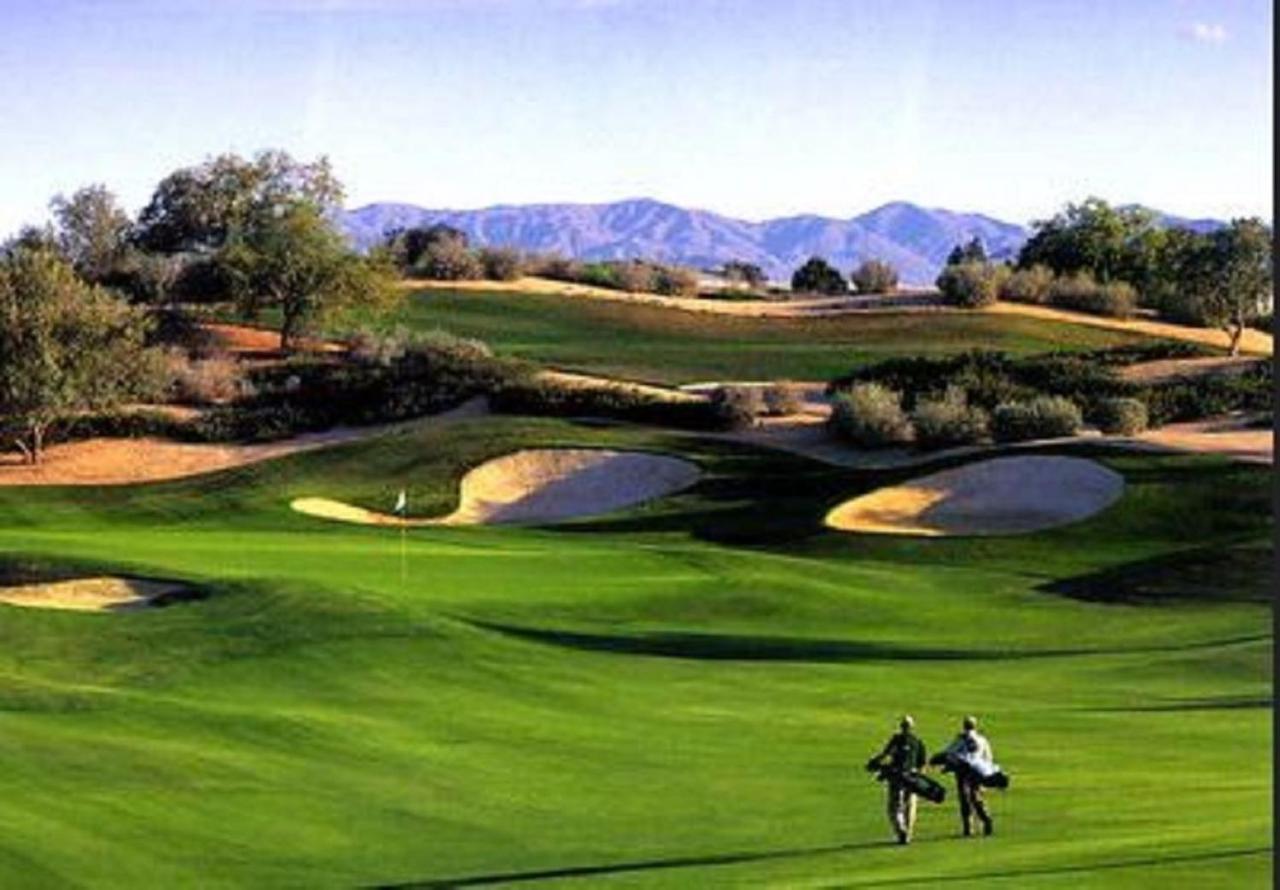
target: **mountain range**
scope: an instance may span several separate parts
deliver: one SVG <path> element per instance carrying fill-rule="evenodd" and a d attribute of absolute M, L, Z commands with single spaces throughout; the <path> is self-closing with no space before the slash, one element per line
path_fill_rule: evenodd
<path fill-rule="evenodd" d="M 954 246 L 977 236 L 993 259 L 1013 257 L 1029 235 L 1027 227 L 980 214 L 922 207 L 908 202 L 892 202 L 847 220 L 807 214 L 754 222 L 642 198 L 595 204 L 563 203 L 495 206 L 476 210 L 435 210 L 404 203 L 377 203 L 342 212 L 341 227 L 356 247 L 363 250 L 379 242 L 389 229 L 443 223 L 464 231 L 475 246 L 504 246 L 594 260 L 640 257 L 711 270 L 732 259 L 758 264 L 773 281 L 785 281 L 809 256 L 820 255 L 845 273 L 865 259 L 880 259 L 895 265 L 904 284 L 931 284 Z M 1199 228 L 1218 224 L 1211 220 L 1186 220 L 1161 214 L 1162 223 Z"/>

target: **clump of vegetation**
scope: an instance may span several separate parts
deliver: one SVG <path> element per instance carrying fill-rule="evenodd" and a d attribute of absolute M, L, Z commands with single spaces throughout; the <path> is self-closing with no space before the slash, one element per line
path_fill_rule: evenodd
<path fill-rule="evenodd" d="M 516 374 L 506 379 L 490 393 L 489 406 L 497 413 L 561 417 L 604 418 L 704 431 L 723 430 L 750 423 L 752 418 L 742 415 L 733 403 L 714 400 L 673 400 L 623 387 L 591 387 L 568 385 L 558 381 Z"/>
<path fill-rule="evenodd" d="M 758 387 L 729 385 L 717 387 L 709 396 L 713 412 L 720 418 L 725 428 L 739 428 L 752 425 L 765 411 L 764 403 L 761 392 Z"/>
<path fill-rule="evenodd" d="M 794 272 L 791 281 L 792 292 L 801 293 L 831 295 L 841 295 L 848 292 L 848 284 L 841 274 L 823 258 L 813 256 Z"/>
<path fill-rule="evenodd" d="M 1091 412 L 1091 418 L 1102 433 L 1130 436 L 1143 432 L 1148 426 L 1148 412 L 1146 404 L 1137 399 L 1120 397 L 1100 400 Z"/>
<path fill-rule="evenodd" d="M 520 278 L 524 273 L 524 261 L 519 251 L 509 247 L 485 247 L 478 252 L 478 258 L 482 269 L 483 277 L 488 280 L 499 281 L 514 281 Z"/>
<path fill-rule="evenodd" d="M 777 381 L 764 386 L 761 392 L 764 408 L 764 415 L 769 416 L 788 416 L 798 413 L 803 409 L 804 403 L 802 391 L 798 385 L 785 381 Z"/>
<path fill-rule="evenodd" d="M 171 348 L 165 351 L 165 363 L 168 380 L 168 396 L 174 403 L 194 405 L 210 405 L 229 402 L 252 392 L 242 365 L 226 353 L 213 353 L 202 356 L 193 357 L 183 349 Z"/>
<path fill-rule="evenodd" d="M 1025 269 L 1015 269 L 1001 283 L 999 289 L 999 299 L 1004 301 L 1040 304 L 1048 302 L 1049 290 L 1054 281 L 1053 271 L 1039 263 Z"/>
<path fill-rule="evenodd" d="M 952 385 L 939 397 L 930 397 L 919 399 L 910 415 L 917 446 L 923 449 L 933 449 L 975 444 L 985 440 L 989 431 L 989 417 L 986 411 L 969 404 L 967 395 L 963 388 Z"/>
<path fill-rule="evenodd" d="M 892 265 L 886 262 L 875 259 L 871 259 L 863 262 L 851 272 L 850 278 L 859 294 L 891 294 L 896 290 L 899 280 L 898 272 Z"/>
<path fill-rule="evenodd" d="M 1027 401 L 1009 402 L 997 406 L 991 417 L 991 431 L 997 442 L 1012 442 L 1046 438 L 1057 438 L 1074 436 L 1083 424 L 1081 409 L 1071 400 L 1058 396 L 1040 396 Z"/>
<path fill-rule="evenodd" d="M 913 438 L 911 424 L 902 407 L 901 393 L 875 383 L 855 384 L 849 391 L 837 393 L 832 401 L 832 413 L 829 421 L 830 429 L 838 436 L 859 447 L 878 448 L 905 444 Z"/>
<path fill-rule="evenodd" d="M 1046 295 L 1046 302 L 1056 307 L 1109 317 L 1125 319 L 1132 317 L 1137 307 L 1137 292 L 1128 282 L 1118 281 L 1101 284 L 1095 281 L 1088 272 L 1079 272 L 1070 276 L 1057 278 L 1049 285 Z"/>
<path fill-rule="evenodd" d="M 946 266 L 935 281 L 946 303 L 956 307 L 973 309 L 988 306 L 997 300 L 1002 282 L 1007 273 L 1004 267 L 984 262 L 965 262 Z"/>

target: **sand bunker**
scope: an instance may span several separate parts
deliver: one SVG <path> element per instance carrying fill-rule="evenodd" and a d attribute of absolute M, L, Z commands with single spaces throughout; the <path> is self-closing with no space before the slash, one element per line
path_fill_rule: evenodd
<path fill-rule="evenodd" d="M 828 513 L 825 522 L 830 527 L 845 531 L 926 536 L 1015 534 L 1036 531 L 1082 520 L 1110 506 L 1123 492 L 1122 476 L 1090 460 L 1066 457 L 1027 456 L 996 458 L 925 476 L 902 485 L 886 488 L 845 502 Z"/>
<path fill-rule="evenodd" d="M 189 592 L 185 585 L 175 582 L 108 576 L 97 576 L 0 587 L 0 603 L 23 607 L 98 612 L 136 609 Z"/>
<path fill-rule="evenodd" d="M 646 453 L 591 449 L 526 449 L 486 462 L 467 473 L 460 485 L 459 508 L 446 517 L 405 519 L 322 498 L 303 498 L 291 502 L 292 509 L 317 517 L 355 523 L 392 526 L 460 525 L 552 522 L 607 513 L 671 494 L 693 484 L 701 474 L 695 465 L 682 459 Z"/>

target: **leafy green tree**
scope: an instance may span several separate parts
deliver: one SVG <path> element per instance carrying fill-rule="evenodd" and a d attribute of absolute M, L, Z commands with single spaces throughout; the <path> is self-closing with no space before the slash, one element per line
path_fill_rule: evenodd
<path fill-rule="evenodd" d="M 1064 210 L 1052 218 L 1033 223 L 1034 233 L 1020 251 L 1017 265 L 1024 269 L 1040 262 L 1059 275 L 1087 271 L 1098 281 L 1104 283 L 1118 278 L 1138 285 L 1147 273 L 1143 261 L 1156 237 L 1148 235 L 1155 227 L 1154 215 L 1142 208 L 1114 208 L 1102 199 L 1091 197 L 1079 204 L 1068 204 Z"/>
<path fill-rule="evenodd" d="M 49 428 L 59 420 L 83 411 L 107 409 L 146 393 L 153 385 L 160 356 L 144 346 L 149 320 L 142 310 L 132 307 L 106 290 L 81 280 L 71 265 L 53 251 L 19 246 L 0 255 L 0 414 L 28 463 L 40 464 Z"/>
<path fill-rule="evenodd" d="M 947 257 L 946 266 L 968 263 L 987 263 L 988 257 L 985 246 L 981 240 L 975 236 L 963 245 L 956 245 Z"/>
<path fill-rule="evenodd" d="M 393 229 L 386 234 L 384 243 L 394 261 L 402 271 L 408 273 L 418 266 L 427 250 L 434 245 L 444 242 L 452 242 L 462 249 L 469 249 L 469 239 L 464 231 L 442 223 L 428 225 Z"/>
<path fill-rule="evenodd" d="M 162 180 L 139 217 L 135 241 L 145 250 L 163 253 L 195 251 L 210 252 L 220 249 L 234 233 L 269 223 L 272 217 L 301 200 L 310 203 L 328 214 L 341 206 L 343 188 L 335 177 L 327 157 L 308 163 L 298 162 L 284 151 L 266 150 L 247 160 L 233 153 L 224 154 L 196 166 L 180 169 Z"/>
<path fill-rule="evenodd" d="M 898 283 L 898 272 L 891 264 L 875 259 L 871 259 L 863 262 L 851 272 L 850 277 L 859 294 L 889 294 L 896 290 Z"/>
<path fill-rule="evenodd" d="M 1271 311 L 1273 300 L 1273 273 L 1272 230 L 1258 218 L 1233 220 L 1229 226 L 1210 234 L 1189 264 L 1188 288 L 1192 295 L 1194 311 L 1202 324 L 1221 328 L 1228 335 L 1231 355 L 1237 355 L 1244 329 L 1257 317 Z"/>
<path fill-rule="evenodd" d="M 281 349 L 290 350 L 308 323 L 332 318 L 352 309 L 386 310 L 397 298 L 394 270 L 376 256 L 367 259 L 354 253 L 318 207 L 301 200 L 279 214 L 241 234 L 235 234 L 220 252 L 221 262 L 230 275 L 233 295 L 242 312 L 252 318 L 265 308 L 276 308 L 281 314 Z"/>
<path fill-rule="evenodd" d="M 791 284 L 792 290 L 799 293 L 808 293 L 834 295 L 847 293 L 848 285 L 842 275 L 823 258 L 814 255 L 793 273 Z"/>
<path fill-rule="evenodd" d="M 996 302 L 1001 288 L 1009 274 L 1008 268 L 990 263 L 967 262 L 945 266 L 935 282 L 946 303 L 963 308 L 981 308 Z"/>
<path fill-rule="evenodd" d="M 118 204 L 115 197 L 104 185 L 96 184 L 81 188 L 69 198 L 59 194 L 49 203 L 56 223 L 55 234 L 63 255 L 68 258 L 81 276 L 92 283 L 106 283 L 118 272 L 128 253 L 130 232 L 132 223 L 128 215 Z"/>

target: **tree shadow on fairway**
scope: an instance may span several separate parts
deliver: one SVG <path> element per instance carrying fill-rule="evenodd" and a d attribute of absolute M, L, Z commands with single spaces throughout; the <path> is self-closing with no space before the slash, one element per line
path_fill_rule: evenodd
<path fill-rule="evenodd" d="M 1038 590 L 1092 603 L 1131 605 L 1170 605 L 1209 601 L 1268 604 L 1272 601 L 1271 581 L 1273 564 L 1273 550 L 1268 544 L 1250 543 L 1233 546 L 1201 547 L 1133 562 L 1043 584 Z"/>
<path fill-rule="evenodd" d="M 1114 648 L 1066 649 L 984 650 L 920 647 L 884 642 L 681 632 L 664 632 L 629 635 L 613 635 L 556 629 L 534 628 L 463 619 L 471 626 L 529 642 L 585 651 L 694 660 L 759 661 L 822 663 L 846 663 L 872 661 L 993 661 L 1190 650 L 1254 642 L 1259 639 L 1270 639 L 1269 634 L 1184 644 Z"/>
<path fill-rule="evenodd" d="M 552 869 L 499 873 L 378 886 L 384 890 L 427 890 L 431 888 L 466 887 L 612 875 L 670 869 L 690 868 L 772 861 L 857 851 L 897 845 L 892 841 L 878 841 L 782 850 L 731 853 L 658 859 L 596 865 L 574 866 Z M 928 839 L 916 843 L 929 843 Z"/>

